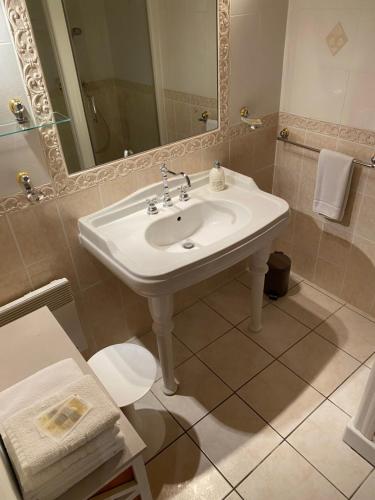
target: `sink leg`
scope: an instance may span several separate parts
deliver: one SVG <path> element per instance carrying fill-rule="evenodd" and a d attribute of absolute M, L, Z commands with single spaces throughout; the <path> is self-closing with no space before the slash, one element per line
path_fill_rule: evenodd
<path fill-rule="evenodd" d="M 251 284 L 251 314 L 249 326 L 250 331 L 255 332 L 259 332 L 262 328 L 262 309 L 263 303 L 264 281 L 268 268 L 267 262 L 270 254 L 270 246 L 268 245 L 250 256 L 250 260 Z"/>
<path fill-rule="evenodd" d="M 153 297 L 148 299 L 149 308 L 153 321 L 153 331 L 156 335 L 160 362 L 164 384 L 163 392 L 167 395 L 172 395 L 176 393 L 178 386 L 174 373 L 174 360 L 172 340 L 172 332 L 174 324 L 172 319 L 173 315 L 173 295 Z"/>

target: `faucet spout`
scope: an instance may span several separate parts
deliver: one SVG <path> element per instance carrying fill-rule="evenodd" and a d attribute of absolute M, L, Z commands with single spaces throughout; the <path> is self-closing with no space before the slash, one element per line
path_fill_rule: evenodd
<path fill-rule="evenodd" d="M 163 187 L 163 206 L 168 207 L 172 206 L 173 204 L 172 200 L 169 193 L 168 174 L 169 171 L 165 164 L 161 165 L 160 170 L 162 175 Z"/>
<path fill-rule="evenodd" d="M 186 186 L 181 186 L 180 201 L 186 201 L 190 198 L 186 191 L 191 188 L 191 184 L 190 177 L 184 172 L 180 172 L 178 173 L 168 169 L 164 163 L 160 168 L 162 176 L 163 182 L 163 206 L 172 206 L 173 204 L 169 194 L 168 175 L 169 174 L 176 176 L 181 175 L 185 178 Z"/>

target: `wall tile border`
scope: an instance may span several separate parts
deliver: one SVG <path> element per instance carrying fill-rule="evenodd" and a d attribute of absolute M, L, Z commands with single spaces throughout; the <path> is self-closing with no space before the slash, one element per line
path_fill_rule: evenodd
<path fill-rule="evenodd" d="M 219 93 L 219 130 L 203 134 L 124 159 L 101 165 L 85 171 L 69 175 L 66 166 L 56 127 L 50 127 L 39 131 L 49 173 L 51 177 L 51 183 L 39 187 L 47 200 L 66 195 L 85 189 L 105 181 L 112 180 L 122 176 L 126 176 L 130 171 L 147 169 L 156 164 L 202 149 L 221 143 L 229 137 L 229 73 L 230 69 L 229 56 L 230 0 L 218 0 L 218 31 L 219 49 L 218 53 Z M 6 14 L 10 25 L 16 51 L 18 56 L 27 90 L 29 94 L 34 114 L 42 121 L 48 121 L 52 111 L 49 97 L 26 5 L 25 0 L 3 0 Z M 0 215 L 7 212 L 25 208 L 30 205 L 23 193 L 17 193 L 12 196 L 0 197 Z"/>
<path fill-rule="evenodd" d="M 306 130 L 317 133 L 334 137 L 370 147 L 374 146 L 374 154 L 375 152 L 375 131 L 345 126 L 334 123 L 315 120 L 305 117 L 283 112 L 279 112 L 279 124 L 286 127 L 292 127 Z"/>

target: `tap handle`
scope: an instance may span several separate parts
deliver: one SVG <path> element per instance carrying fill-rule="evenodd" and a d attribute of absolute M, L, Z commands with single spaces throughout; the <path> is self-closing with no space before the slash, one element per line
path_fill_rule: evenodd
<path fill-rule="evenodd" d="M 153 215 L 158 213 L 158 209 L 156 205 L 156 204 L 158 201 L 159 200 L 155 197 L 151 199 L 146 199 L 147 207 L 147 212 L 149 215 Z"/>
<path fill-rule="evenodd" d="M 187 192 L 189 188 L 187 185 L 182 185 L 184 186 L 180 186 L 179 191 L 180 189 L 179 197 L 179 201 L 188 201 L 190 198 L 189 194 Z"/>

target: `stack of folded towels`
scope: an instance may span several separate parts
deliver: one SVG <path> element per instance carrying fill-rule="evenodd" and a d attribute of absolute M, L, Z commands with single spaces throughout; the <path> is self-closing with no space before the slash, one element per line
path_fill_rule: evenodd
<path fill-rule="evenodd" d="M 44 369 L 0 393 L 0 429 L 6 449 L 13 464 L 25 500 L 51 500 L 56 498 L 108 460 L 125 448 L 124 440 L 118 426 L 120 412 L 91 375 L 84 375 L 76 363 L 71 359 L 66 359 Z"/>

